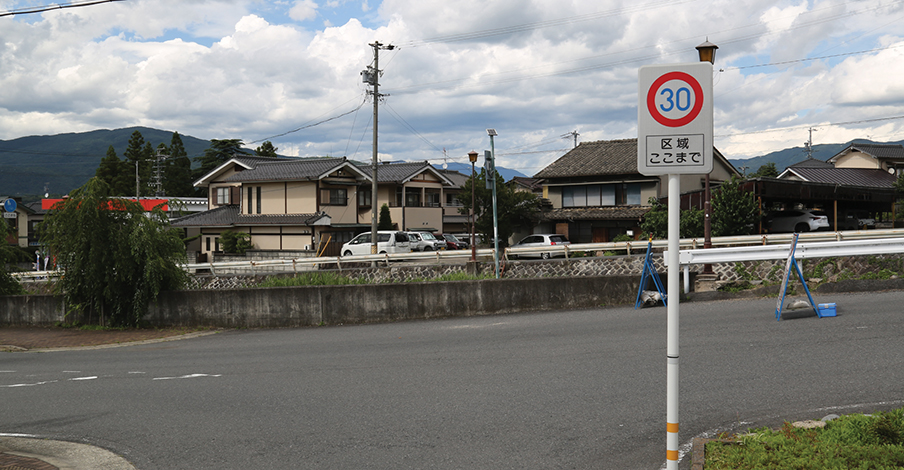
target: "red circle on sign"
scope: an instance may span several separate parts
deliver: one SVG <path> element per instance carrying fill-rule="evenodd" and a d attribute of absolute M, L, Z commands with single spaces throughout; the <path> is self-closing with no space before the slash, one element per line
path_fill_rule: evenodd
<path fill-rule="evenodd" d="M 654 81 L 648 92 L 647 99 L 647 106 L 652 118 L 662 125 L 669 127 L 680 127 L 686 125 L 694 120 L 699 114 L 702 109 L 703 103 L 703 91 L 701 86 L 694 77 L 684 72 L 675 71 L 664 74 Z M 695 96 L 694 106 L 687 115 L 679 119 L 671 119 L 664 116 L 658 111 L 655 103 L 656 93 L 659 87 L 670 80 L 678 80 L 686 82 L 693 89 Z"/>

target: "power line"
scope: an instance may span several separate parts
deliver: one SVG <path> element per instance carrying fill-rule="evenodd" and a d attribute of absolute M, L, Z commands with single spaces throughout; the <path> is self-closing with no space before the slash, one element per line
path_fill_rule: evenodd
<path fill-rule="evenodd" d="M 247 144 L 252 144 L 261 142 L 275 138 L 283 136 L 319 125 L 342 117 L 355 112 L 359 110 L 366 103 L 366 99 L 359 105 L 353 109 L 344 113 L 319 121 L 314 123 L 302 126 L 298 128 L 269 137 L 249 142 Z"/>
<path fill-rule="evenodd" d="M 0 17 L 12 16 L 26 14 L 31 14 L 49 11 L 53 10 L 73 8 L 88 6 L 104 3 L 116 2 L 125 0 L 93 0 L 91 1 L 73 2 L 42 6 L 32 7 L 28 7 L 10 10 L 4 12 L 0 12 Z"/>

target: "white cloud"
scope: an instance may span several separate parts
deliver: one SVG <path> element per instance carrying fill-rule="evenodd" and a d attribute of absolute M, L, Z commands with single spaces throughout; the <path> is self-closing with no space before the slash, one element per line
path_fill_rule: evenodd
<path fill-rule="evenodd" d="M 304 21 L 316 19 L 318 6 L 313 0 L 299 0 L 295 2 L 295 4 L 289 11 L 289 17 L 297 21 Z"/>
<path fill-rule="evenodd" d="M 904 6 L 877 0 L 843 3 L 820 1 L 715 0 L 707 4 L 707 15 L 698 15 L 699 2 L 564 1 L 499 2 L 416 0 L 285 2 L 238 0 L 132 0 L 5 20 L 0 37 L 0 129 L 1 139 L 142 124 L 206 138 L 240 138 L 249 141 L 270 137 L 345 113 L 362 104 L 367 93 L 359 73 L 373 61 L 373 41 L 399 46 L 380 52 L 381 91 L 388 94 L 380 110 L 380 152 L 388 157 L 409 160 L 439 159 L 445 147 L 450 157 L 466 162 L 466 152 L 490 146 L 484 130 L 492 126 L 501 133 L 495 144 L 500 153 L 569 149 L 573 141 L 558 137 L 578 129 L 580 141 L 632 137 L 636 134 L 637 68 L 643 64 L 696 61 L 695 46 L 707 38 L 718 45 L 715 84 L 716 145 L 730 158 L 758 155 L 804 142 L 807 126 L 820 126 L 819 142 L 842 142 L 854 136 L 883 135 L 896 141 L 904 121 L 829 125 L 904 114 L 904 88 L 898 80 L 904 66 Z M 303 155 L 347 155 L 366 160 L 370 154 L 371 102 L 356 113 L 271 140 L 283 151 Z M 531 175 L 560 155 L 554 152 L 512 154 L 500 160 Z M 799 59 L 884 48 L 888 49 L 803 62 Z M 788 63 L 766 67 L 741 68 L 777 62 Z M 323 27 L 311 26 L 320 17 Z"/>

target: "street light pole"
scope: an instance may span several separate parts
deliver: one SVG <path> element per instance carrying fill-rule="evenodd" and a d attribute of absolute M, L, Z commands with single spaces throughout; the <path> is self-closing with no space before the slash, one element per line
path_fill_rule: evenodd
<path fill-rule="evenodd" d="M 475 225 L 476 199 L 475 176 L 475 164 L 479 155 L 476 151 L 472 151 L 467 154 L 472 165 L 471 185 L 472 191 L 472 197 L 470 213 L 470 227 L 471 259 L 472 263 L 476 261 L 476 248 Z"/>
<path fill-rule="evenodd" d="M 712 248 L 711 237 L 711 220 L 712 214 L 710 184 L 710 173 L 706 173 L 704 183 L 705 188 L 704 195 L 704 249 Z M 705 42 L 697 46 L 700 62 L 709 62 L 714 64 L 715 52 L 719 47 L 707 40 Z M 704 264 L 703 270 L 702 274 L 713 274 L 712 268 L 712 264 Z"/>
<path fill-rule="evenodd" d="M 496 279 L 500 278 L 499 265 L 498 236 L 497 196 L 496 184 L 494 137 L 498 135 L 495 129 L 486 129 L 491 141 L 490 164 L 492 171 L 492 176 L 489 171 L 487 174 L 487 178 L 492 180 L 491 186 L 492 196 L 494 243 L 494 253 L 495 275 Z"/>

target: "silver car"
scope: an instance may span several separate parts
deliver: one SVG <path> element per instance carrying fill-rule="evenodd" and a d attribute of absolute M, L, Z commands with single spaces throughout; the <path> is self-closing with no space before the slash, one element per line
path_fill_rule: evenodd
<path fill-rule="evenodd" d="M 795 232 L 800 233 L 830 228 L 826 212 L 814 210 L 786 210 L 773 212 L 767 215 L 765 226 L 771 232 L 777 233 L 782 232 Z"/>
<path fill-rule="evenodd" d="M 511 248 L 554 246 L 569 245 L 570 243 L 566 236 L 559 234 L 535 234 L 526 237 L 517 243 L 511 246 Z M 544 259 L 548 259 L 552 256 L 564 256 L 563 252 L 555 251 L 557 252 L 542 252 L 520 253 L 517 257 L 538 257 Z"/>
<path fill-rule="evenodd" d="M 411 251 L 422 252 L 436 251 L 444 249 L 446 245 L 444 241 L 440 241 L 435 238 L 432 233 L 426 232 L 405 232 L 409 236 Z"/>

